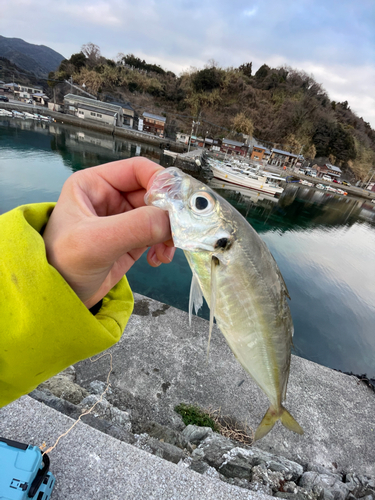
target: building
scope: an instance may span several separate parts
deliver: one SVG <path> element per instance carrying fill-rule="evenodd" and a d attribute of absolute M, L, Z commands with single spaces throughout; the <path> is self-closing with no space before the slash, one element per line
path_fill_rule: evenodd
<path fill-rule="evenodd" d="M 183 144 L 188 145 L 190 136 L 187 134 L 178 132 L 177 134 L 176 132 L 176 142 L 182 143 Z"/>
<path fill-rule="evenodd" d="M 321 177 L 324 175 L 328 175 L 333 178 L 340 178 L 342 173 L 341 169 L 338 167 L 330 164 L 326 164 L 322 166 L 315 165 L 314 168 L 316 167 L 317 173 L 318 171 L 318 176 Z"/>
<path fill-rule="evenodd" d="M 71 94 L 67 94 L 64 98 L 64 112 L 78 117 L 82 119 L 95 121 L 104 124 L 112 125 L 121 127 L 123 124 L 123 110 L 121 106 L 103 102 L 93 99 Z"/>
<path fill-rule="evenodd" d="M 248 150 L 247 146 L 243 143 L 223 138 L 221 146 L 220 151 L 225 153 L 238 155 L 245 156 Z"/>
<path fill-rule="evenodd" d="M 44 93 L 35 93 L 31 96 L 34 102 L 41 105 L 48 105 L 49 99 Z"/>
<path fill-rule="evenodd" d="M 130 128 L 133 128 L 135 112 L 133 108 L 131 106 L 129 102 L 125 103 L 116 101 L 111 101 L 110 104 L 121 106 L 123 111 L 123 125 Z"/>
<path fill-rule="evenodd" d="M 261 146 L 253 146 L 253 148 L 250 159 L 257 161 L 264 161 L 262 160 L 268 161 L 269 158 L 271 154 L 271 152 L 268 148 Z"/>
<path fill-rule="evenodd" d="M 272 149 L 269 161 L 270 164 L 282 167 L 284 166 L 291 167 L 295 166 L 298 160 L 299 160 L 299 156 L 295 154 L 285 151 L 276 149 Z"/>
<path fill-rule="evenodd" d="M 150 113 L 144 112 L 142 116 L 143 116 L 143 131 L 145 131 L 161 137 L 164 137 L 166 118 L 161 116 L 155 115 Z"/>

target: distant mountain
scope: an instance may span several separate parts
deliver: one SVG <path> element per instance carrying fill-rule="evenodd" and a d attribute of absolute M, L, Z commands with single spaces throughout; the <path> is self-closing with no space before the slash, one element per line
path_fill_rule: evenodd
<path fill-rule="evenodd" d="M 50 71 L 55 71 L 63 59 L 66 59 L 63 56 L 47 46 L 31 44 L 19 38 L 8 38 L 0 35 L 0 55 L 15 64 L 22 69 L 33 73 L 38 77 L 46 77 Z"/>

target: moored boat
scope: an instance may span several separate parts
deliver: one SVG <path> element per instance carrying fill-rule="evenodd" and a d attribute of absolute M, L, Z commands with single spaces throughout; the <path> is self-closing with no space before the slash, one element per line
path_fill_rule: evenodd
<path fill-rule="evenodd" d="M 256 171 L 250 167 L 244 168 L 238 167 L 234 167 L 217 162 L 209 162 L 210 167 L 214 177 L 236 185 L 245 187 L 267 193 L 273 195 L 280 194 L 285 190 L 280 184 L 284 179 L 281 177 L 268 172 L 256 173 Z"/>
<path fill-rule="evenodd" d="M 19 118 L 23 119 L 24 117 L 24 113 L 14 110 L 12 110 L 12 114 L 14 118 Z"/>

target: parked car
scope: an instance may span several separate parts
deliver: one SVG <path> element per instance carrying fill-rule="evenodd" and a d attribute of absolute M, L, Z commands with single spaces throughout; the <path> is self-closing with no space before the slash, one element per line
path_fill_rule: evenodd
<path fill-rule="evenodd" d="M 313 177 L 317 177 L 317 172 L 312 170 L 310 173 L 311 176 Z"/>
<path fill-rule="evenodd" d="M 1 95 L 0 96 L 0 101 L 9 102 L 9 100 L 7 96 Z"/>
<path fill-rule="evenodd" d="M 324 180 L 329 181 L 333 180 L 327 175 L 323 175 L 322 178 Z"/>
<path fill-rule="evenodd" d="M 347 186 L 351 186 L 350 182 L 343 180 L 342 183 L 343 185 Z"/>
<path fill-rule="evenodd" d="M 335 183 L 341 184 L 341 181 L 337 180 L 339 179 L 334 178 L 333 181 Z"/>

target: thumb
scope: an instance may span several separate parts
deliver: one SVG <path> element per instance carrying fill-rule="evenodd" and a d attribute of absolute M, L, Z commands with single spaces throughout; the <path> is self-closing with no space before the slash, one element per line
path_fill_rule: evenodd
<path fill-rule="evenodd" d="M 171 238 L 170 224 L 168 214 L 160 208 L 149 206 L 144 206 L 124 213 L 106 217 L 101 217 L 94 219 L 99 223 L 96 230 L 92 235 L 96 240 L 96 244 L 101 246 L 102 250 L 107 249 L 109 253 L 117 258 L 126 253 L 134 249 L 149 247 L 153 245 L 167 241 Z"/>

